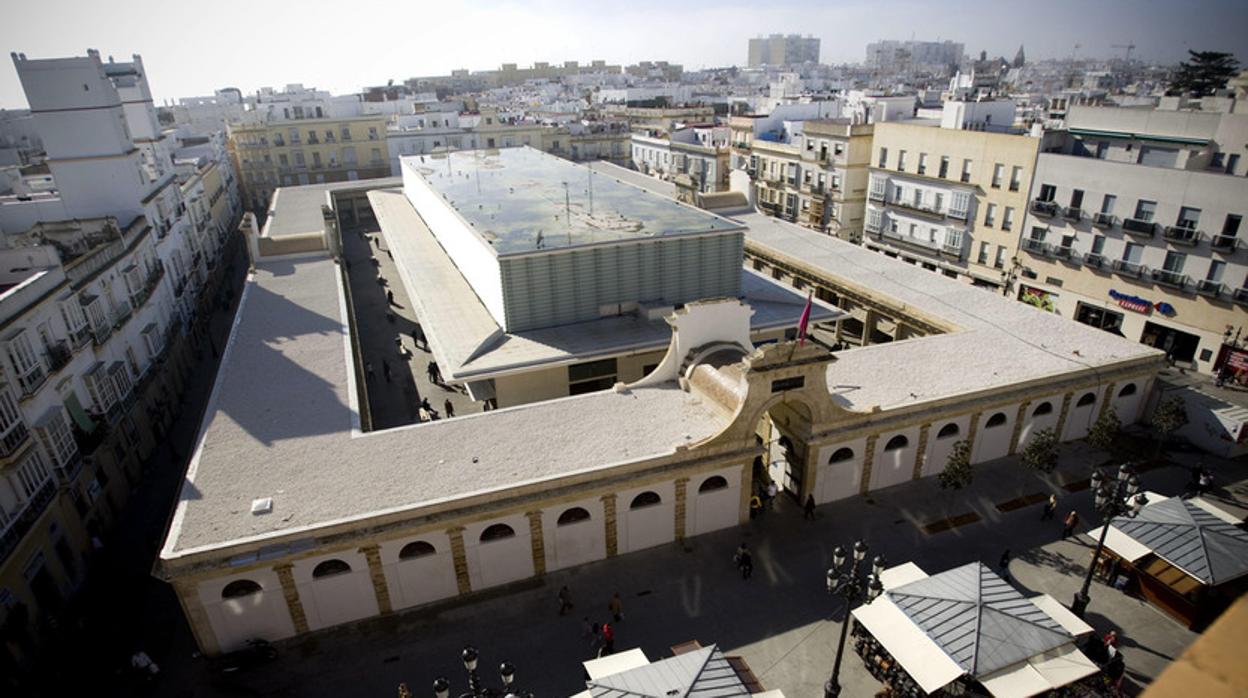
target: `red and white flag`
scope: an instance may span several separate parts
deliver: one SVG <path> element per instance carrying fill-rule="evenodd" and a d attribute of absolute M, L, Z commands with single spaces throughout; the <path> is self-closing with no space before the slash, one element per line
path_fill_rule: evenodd
<path fill-rule="evenodd" d="M 812 305 L 812 295 L 808 292 L 808 297 L 803 311 L 800 317 L 798 325 L 798 330 L 799 346 L 804 345 L 804 341 L 807 335 L 807 331 Z"/>

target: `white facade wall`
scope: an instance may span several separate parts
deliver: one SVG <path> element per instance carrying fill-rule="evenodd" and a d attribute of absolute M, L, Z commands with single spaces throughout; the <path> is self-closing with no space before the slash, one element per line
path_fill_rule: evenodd
<path fill-rule="evenodd" d="M 606 558 L 605 513 L 601 499 L 593 498 L 543 510 L 543 526 L 545 558 L 547 570 L 563 569 Z M 563 513 L 578 508 L 590 513 L 590 518 L 562 524 L 558 522 Z"/>
<path fill-rule="evenodd" d="M 1018 449 L 1022 449 L 1037 432 L 1046 429 L 1055 429 L 1060 416 L 1063 395 L 1059 394 L 1040 399 L 1033 400 L 1028 407 L 1023 427 L 1019 434 Z M 1127 424 L 1135 420 L 1124 420 L 1123 424 Z"/>
<path fill-rule="evenodd" d="M 480 522 L 466 526 L 463 533 L 466 558 L 471 586 L 475 590 L 499 585 L 533 576 L 534 572 L 530 526 L 524 514 L 516 514 L 504 518 Z M 481 536 L 486 529 L 495 524 L 501 524 L 511 527 L 513 536 L 499 540 L 482 541 Z"/>
<path fill-rule="evenodd" d="M 738 525 L 741 517 L 741 503 L 742 471 L 741 467 L 733 467 L 701 475 L 695 479 L 691 479 L 687 484 L 686 509 L 687 513 L 686 530 L 688 535 L 697 535 Z M 701 493 L 700 488 L 710 479 L 721 476 L 726 482 L 726 487 Z"/>
<path fill-rule="evenodd" d="M 950 456 L 956 443 L 966 438 L 969 432 L 970 416 L 964 416 L 959 418 L 932 424 L 929 432 L 927 449 L 921 469 L 921 476 L 925 477 L 942 473 L 946 467 Z M 941 435 L 944 430 L 945 435 Z"/>
<path fill-rule="evenodd" d="M 1012 404 L 985 411 L 980 418 L 974 448 L 971 457 L 971 462 L 980 462 L 997 459 L 1008 455 L 1010 442 L 1017 417 L 1018 404 Z"/>
<path fill-rule="evenodd" d="M 293 565 L 292 572 L 307 619 L 310 630 L 316 630 L 377 615 L 379 610 L 366 559 L 362 553 L 351 551 L 341 551 L 331 554 L 298 560 Z M 314 577 L 317 566 L 331 560 L 340 560 L 350 565 L 350 571 L 326 576 Z"/>
<path fill-rule="evenodd" d="M 380 546 L 380 556 L 392 606 L 396 610 L 420 605 L 456 595 L 458 591 L 450 540 L 444 532 L 433 531 L 414 537 L 387 542 Z M 402 558 L 401 554 L 406 546 L 421 542 L 428 543 L 436 551 L 430 554 Z"/>
<path fill-rule="evenodd" d="M 272 569 L 258 569 L 245 574 L 208 580 L 199 585 L 198 592 L 214 634 L 223 652 L 228 652 L 245 647 L 248 640 L 259 639 L 274 641 L 294 636 L 295 632 L 278 576 Z M 222 598 L 222 592 L 228 584 L 242 580 L 253 581 L 261 587 L 261 591 L 244 596 L 228 599 Z"/>
<path fill-rule="evenodd" d="M 643 487 L 624 490 L 619 493 L 617 500 L 617 546 L 620 554 L 631 552 L 670 543 L 675 539 L 675 487 L 673 482 L 664 482 Z M 660 503 L 633 508 L 632 504 L 637 497 L 646 492 L 652 492 L 660 497 Z"/>
<path fill-rule="evenodd" d="M 850 497 L 858 493 L 861 488 L 866 437 L 855 440 L 826 446 L 819 449 L 818 457 L 819 469 L 816 478 L 816 503 L 821 504 Z M 832 461 L 833 457 L 843 453 L 842 449 L 848 449 L 851 453 L 849 458 Z"/>
<path fill-rule="evenodd" d="M 1077 391 L 1071 401 L 1061 440 L 1066 441 L 1084 438 L 1100 414 L 1101 399 L 1104 391 L 1104 385 L 1093 389 Z"/>
<path fill-rule="evenodd" d="M 875 458 L 871 473 L 870 490 L 881 489 L 906 482 L 912 479 L 920 428 L 916 426 L 898 431 L 881 433 L 876 443 Z M 889 449 L 890 442 L 901 443 L 900 441 L 893 442 L 899 437 L 904 439 L 904 447 Z"/>

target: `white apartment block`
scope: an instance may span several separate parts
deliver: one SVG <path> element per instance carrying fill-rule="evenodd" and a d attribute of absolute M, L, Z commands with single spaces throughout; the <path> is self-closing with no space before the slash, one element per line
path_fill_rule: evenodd
<path fill-rule="evenodd" d="M 1211 374 L 1226 357 L 1225 341 L 1248 330 L 1248 253 L 1241 228 L 1248 209 L 1248 159 L 1242 156 L 1248 141 L 1248 114 L 1199 111 L 1072 106 L 1067 116 L 1068 130 L 1048 134 L 1038 158 L 1022 245 L 1025 266 L 1023 294 L 1067 317 L 1164 350 L 1178 364 Z"/>

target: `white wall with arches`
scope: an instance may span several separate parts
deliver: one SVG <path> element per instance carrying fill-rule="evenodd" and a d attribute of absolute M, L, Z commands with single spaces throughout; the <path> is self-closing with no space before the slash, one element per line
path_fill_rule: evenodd
<path fill-rule="evenodd" d="M 448 535 L 440 531 L 432 531 L 415 536 L 389 541 L 380 545 L 380 556 L 392 606 L 395 610 L 416 606 L 456 595 L 458 591 L 454 568 L 454 560 Z"/>
<path fill-rule="evenodd" d="M 1019 436 L 1018 449 L 1021 450 L 1035 434 L 1045 429 L 1051 428 L 1055 429 L 1059 418 L 1063 396 L 1059 394 L 1032 400 L 1028 406 L 1024 417 L 1023 426 Z"/>
<path fill-rule="evenodd" d="M 606 558 L 605 515 L 602 500 L 596 497 L 544 509 L 542 516 L 545 555 L 547 571 L 570 567 Z"/>
<path fill-rule="evenodd" d="M 818 468 L 814 493 L 817 505 L 850 497 L 859 493 L 861 487 L 862 467 L 865 448 L 865 438 L 824 446 L 818 449 Z"/>
<path fill-rule="evenodd" d="M 277 640 L 293 636 L 295 631 L 277 574 L 270 568 L 253 570 L 245 574 L 206 580 L 199 584 L 198 591 L 212 629 L 222 652 L 228 652 L 242 647 L 251 639 Z"/>
<path fill-rule="evenodd" d="M 870 477 L 869 489 L 876 490 L 903 483 L 912 479 L 920 427 L 916 425 L 903 430 L 882 433 L 877 440 L 874 460 Z"/>
<path fill-rule="evenodd" d="M 1066 441 L 1084 438 L 1099 415 L 1104 386 L 1098 386 L 1094 388 L 1075 390 L 1070 405 L 1061 440 Z"/>
<path fill-rule="evenodd" d="M 620 554 L 657 546 L 672 542 L 675 538 L 675 484 L 669 481 L 621 491 L 617 498 L 617 546 Z"/>
<path fill-rule="evenodd" d="M 379 611 L 366 557 L 354 549 L 295 561 L 292 571 L 310 630 L 320 629 L 377 615 Z"/>
<path fill-rule="evenodd" d="M 966 415 L 955 419 L 933 423 L 929 429 L 927 448 L 921 471 L 921 476 L 925 477 L 943 472 L 947 465 L 950 456 L 956 443 L 967 438 L 971 416 Z"/>
<path fill-rule="evenodd" d="M 1114 393 L 1111 403 L 1121 423 L 1125 425 L 1133 423 L 1139 418 L 1139 414 L 1144 403 L 1147 384 L 1145 379 L 1137 379 L 1132 381 L 1114 385 Z"/>
<path fill-rule="evenodd" d="M 987 410 L 981 415 L 971 456 L 971 462 L 976 463 L 997 459 L 1008 455 L 1010 442 L 1017 417 L 1018 405 L 1012 404 Z"/>
<path fill-rule="evenodd" d="M 471 585 L 474 590 L 499 585 L 533 576 L 534 572 L 530 528 L 527 517 L 522 513 L 509 516 L 475 523 L 466 526 L 463 533 L 466 559 Z"/>
<path fill-rule="evenodd" d="M 740 523 L 742 467 L 736 466 L 691 477 L 687 484 L 686 499 L 686 535 L 692 536 L 737 525 Z"/>

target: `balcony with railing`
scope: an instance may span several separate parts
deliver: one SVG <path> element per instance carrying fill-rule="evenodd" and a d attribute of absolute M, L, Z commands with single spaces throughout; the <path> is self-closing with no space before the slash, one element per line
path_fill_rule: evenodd
<path fill-rule="evenodd" d="M 1093 226 L 1104 229 L 1112 229 L 1118 221 L 1114 215 L 1106 213 L 1094 213 L 1092 219 Z"/>
<path fill-rule="evenodd" d="M 886 199 L 886 195 L 884 191 L 877 191 L 873 189 L 869 191 L 868 198 L 871 202 L 884 203 Z"/>
<path fill-rule="evenodd" d="M 1224 253 L 1230 253 L 1235 251 L 1238 246 L 1238 242 L 1236 236 L 1232 235 L 1217 235 L 1211 238 L 1210 245 L 1213 250 Z"/>
<path fill-rule="evenodd" d="M 73 353 L 68 341 L 58 341 L 48 346 L 45 356 L 49 367 L 49 371 L 54 373 L 60 370 L 70 363 L 73 357 Z"/>
<path fill-rule="evenodd" d="M 1155 222 L 1134 218 L 1125 218 L 1122 222 L 1122 227 L 1124 232 L 1135 235 L 1141 235 L 1152 238 L 1155 234 L 1156 226 Z"/>
<path fill-rule="evenodd" d="M 0 439 L 0 458 L 9 458 L 23 449 L 30 440 L 30 432 L 27 426 L 19 418 Z"/>
<path fill-rule="evenodd" d="M 1033 200 L 1030 207 L 1031 212 L 1035 215 L 1043 217 L 1053 217 L 1058 214 L 1059 208 L 1058 204 L 1051 201 Z"/>
<path fill-rule="evenodd" d="M 962 260 L 964 253 L 962 242 L 954 243 L 947 243 L 947 242 L 941 245 L 940 250 L 940 255 L 960 261 Z"/>
<path fill-rule="evenodd" d="M 1248 305 L 1248 288 L 1242 288 L 1242 287 L 1235 290 L 1233 294 L 1233 298 L 1235 302 L 1244 305 Z"/>
<path fill-rule="evenodd" d="M 1071 246 L 1067 245 L 1061 245 L 1049 244 L 1047 253 L 1050 257 L 1069 262 L 1074 262 L 1076 258 L 1075 252 Z"/>
<path fill-rule="evenodd" d="M 1201 232 L 1193 228 L 1184 226 L 1167 226 L 1163 232 L 1163 238 L 1174 244 L 1189 246 L 1194 246 L 1199 243 L 1202 236 Z"/>
<path fill-rule="evenodd" d="M 880 233 L 882 226 L 882 220 L 880 219 L 872 220 L 869 216 L 864 223 L 864 230 L 869 233 L 876 234 Z"/>
<path fill-rule="evenodd" d="M 1081 220 L 1083 216 L 1083 212 L 1081 208 L 1077 207 L 1069 206 L 1062 209 L 1062 217 L 1071 222 L 1077 222 Z"/>
<path fill-rule="evenodd" d="M 904 247 L 931 254 L 939 252 L 942 247 L 941 243 L 934 240 L 924 240 L 893 232 L 889 229 L 884 229 L 881 233 L 880 238 L 889 242 L 899 244 Z"/>
<path fill-rule="evenodd" d="M 1084 265 L 1096 269 L 1105 269 L 1108 264 L 1108 260 L 1101 253 L 1088 253 L 1084 255 L 1083 260 Z"/>
<path fill-rule="evenodd" d="M 44 384 L 47 381 L 48 375 L 42 364 L 36 361 L 26 372 L 18 375 L 18 381 L 22 394 L 23 398 L 35 394 Z"/>
<path fill-rule="evenodd" d="M 1115 260 L 1113 265 L 1114 271 L 1120 275 L 1133 278 L 1138 278 L 1143 274 L 1144 268 L 1139 263 L 1119 259 L 1121 260 Z"/>
<path fill-rule="evenodd" d="M 1181 290 L 1187 287 L 1190 278 L 1185 274 L 1175 271 L 1162 269 L 1152 270 L 1152 278 L 1155 283 L 1165 286 Z"/>
<path fill-rule="evenodd" d="M 1046 244 L 1043 240 L 1034 238 L 1027 238 L 1022 241 L 1024 251 L 1035 256 L 1046 256 Z"/>
<path fill-rule="evenodd" d="M 942 220 L 946 217 L 944 212 L 934 207 L 902 198 L 887 203 L 887 205 L 893 207 L 901 209 L 906 212 L 920 215 L 924 217 L 936 220 Z"/>
<path fill-rule="evenodd" d="M 0 565 L 4 562 L 20 544 L 28 532 L 32 529 L 54 498 L 57 489 L 53 478 L 49 476 L 30 498 L 24 504 L 20 510 L 3 525 L 3 529 L 0 533 Z"/>
<path fill-rule="evenodd" d="M 1196 292 L 1201 295 L 1217 298 L 1222 294 L 1224 287 L 1222 282 L 1206 279 L 1198 282 L 1196 286 Z"/>
<path fill-rule="evenodd" d="M 114 330 L 119 329 L 126 323 L 131 316 L 132 310 L 131 306 L 126 302 L 122 302 L 115 307 L 111 315 L 111 321 Z"/>

